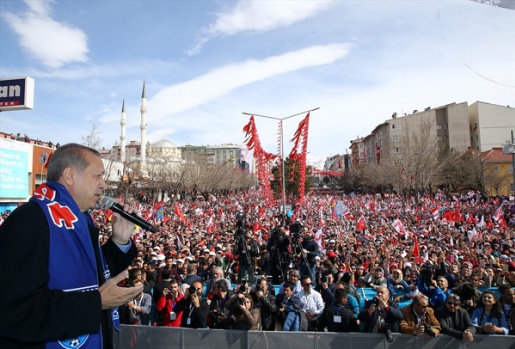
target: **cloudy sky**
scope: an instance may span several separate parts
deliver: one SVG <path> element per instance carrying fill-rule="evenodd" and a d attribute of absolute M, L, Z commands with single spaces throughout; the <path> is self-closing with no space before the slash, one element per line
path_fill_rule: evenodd
<path fill-rule="evenodd" d="M 494 104 L 515 106 L 515 11 L 465 0 L 372 1 L 246 0 L 241 1 L 209 0 L 107 0 L 103 1 L 77 0 L 0 0 L 0 79 L 29 76 L 35 79 L 34 110 L 1 112 L 0 130 L 9 133 L 20 133 L 56 143 L 79 142 L 96 123 L 100 127 L 103 146 L 108 147 L 120 142 L 120 113 L 123 99 L 127 105 L 127 140 L 140 140 L 140 99 L 144 80 L 148 99 L 147 140 L 152 143 L 165 138 L 180 146 L 230 143 L 243 144 L 243 127 L 250 119 L 244 112 L 281 118 L 316 108 L 310 118 L 308 150 L 311 156 L 321 158 L 346 152 L 352 139 L 366 135 L 395 112 L 401 114 L 452 103 L 483 101 Z M 264 118 L 255 118 L 264 149 L 274 153 L 277 148 L 277 121 Z M 289 141 L 305 113 L 284 121 L 284 141 Z M 286 142 L 284 151 L 289 152 L 292 143 Z"/>

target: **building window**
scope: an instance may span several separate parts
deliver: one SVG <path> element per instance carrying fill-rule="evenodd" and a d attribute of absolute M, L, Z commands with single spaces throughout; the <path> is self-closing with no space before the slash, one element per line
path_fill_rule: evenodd
<path fill-rule="evenodd" d="M 400 136 L 396 135 L 398 136 L 392 136 L 392 142 L 400 142 Z"/>
<path fill-rule="evenodd" d="M 393 149 L 393 153 L 395 154 L 399 154 L 401 153 L 400 148 L 401 147 L 396 147 Z"/>
<path fill-rule="evenodd" d="M 401 129 L 400 125 L 396 124 L 392 124 L 392 129 L 395 130 L 399 130 Z"/>
<path fill-rule="evenodd" d="M 495 165 L 493 168 L 493 169 L 495 173 L 499 173 L 500 170 L 498 165 Z"/>
<path fill-rule="evenodd" d="M 509 173 L 512 174 L 513 172 L 513 165 L 509 165 Z"/>
<path fill-rule="evenodd" d="M 437 130 L 441 130 L 442 129 L 442 125 L 441 124 L 437 124 L 436 127 Z"/>

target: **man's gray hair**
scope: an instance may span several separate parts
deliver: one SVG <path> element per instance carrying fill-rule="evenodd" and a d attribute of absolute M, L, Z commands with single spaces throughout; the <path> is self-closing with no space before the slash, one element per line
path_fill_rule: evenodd
<path fill-rule="evenodd" d="M 86 146 L 74 143 L 70 143 L 60 147 L 52 154 L 48 164 L 47 179 L 53 181 L 58 181 L 61 177 L 65 168 L 72 167 L 80 172 L 84 171 L 90 164 L 86 158 L 86 153 L 90 153 L 95 155 L 101 157 L 100 153 L 94 149 L 90 148 Z"/>

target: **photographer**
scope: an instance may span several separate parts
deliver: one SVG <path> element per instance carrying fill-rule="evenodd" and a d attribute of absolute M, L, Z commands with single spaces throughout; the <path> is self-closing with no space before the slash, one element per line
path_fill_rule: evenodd
<path fill-rule="evenodd" d="M 230 320 L 229 328 L 235 330 L 261 330 L 261 326 L 260 313 L 259 309 L 255 307 L 252 298 L 249 294 L 241 294 L 241 293 L 232 296 L 225 304 L 225 309 L 229 311 L 228 317 Z"/>
<path fill-rule="evenodd" d="M 252 230 L 245 231 L 245 215 L 237 215 L 238 220 L 237 225 L 238 228 L 235 234 L 236 242 L 235 246 L 236 248 L 235 253 L 238 257 L 239 268 L 238 273 L 238 282 L 241 283 L 247 273 L 250 285 L 255 283 L 254 268 L 254 257 L 258 257 L 259 253 L 257 244 L 252 235 Z"/>
<path fill-rule="evenodd" d="M 289 249 L 290 245 L 290 239 L 285 233 L 285 226 L 280 226 L 274 230 L 267 244 L 267 250 L 270 254 L 271 264 L 270 273 L 272 276 L 272 283 L 277 285 L 285 281 L 287 273 L 288 267 L 290 263 Z"/>
<path fill-rule="evenodd" d="M 229 311 L 224 307 L 225 303 L 233 296 L 232 290 L 228 289 L 226 281 L 222 279 L 215 281 L 213 292 L 213 296 L 210 304 L 209 305 L 209 311 L 207 317 L 207 324 L 210 328 L 223 329 L 229 329 L 230 327 L 231 320 L 228 315 L 229 315 Z"/>
<path fill-rule="evenodd" d="M 434 338 L 440 333 L 441 329 L 440 324 L 434 314 L 434 310 L 429 307 L 429 300 L 427 296 L 421 294 L 416 296 L 410 305 L 401 309 L 404 318 L 400 323 L 400 332 L 406 334 L 416 336 L 420 334 L 424 334 L 428 337 Z"/>
<path fill-rule="evenodd" d="M 380 286 L 376 289 L 377 295 L 371 300 L 366 301 L 364 310 L 359 313 L 358 318 L 363 325 L 363 332 L 370 333 L 384 333 L 389 336 L 393 332 L 399 332 L 399 322 L 403 319 L 403 315 L 396 302 L 389 302 L 390 295 L 386 286 Z"/>
<path fill-rule="evenodd" d="M 206 327 L 206 320 L 209 310 L 209 305 L 206 300 L 202 298 L 203 286 L 202 282 L 198 281 L 195 281 L 182 298 L 176 304 L 173 309 L 176 314 L 180 314 L 181 320 L 180 327 L 191 328 L 202 328 Z"/>
<path fill-rule="evenodd" d="M 261 314 L 261 329 L 265 331 L 275 331 L 275 316 L 277 311 L 277 307 L 275 303 L 276 299 L 268 290 L 268 282 L 266 278 L 263 277 L 258 280 L 257 284 L 250 294 L 251 294 L 255 307 L 259 309 Z"/>
<path fill-rule="evenodd" d="M 156 313 L 161 313 L 162 322 L 163 326 L 172 327 L 181 327 L 182 313 L 178 313 L 174 312 L 174 306 L 185 296 L 179 292 L 179 286 L 177 280 L 173 279 L 170 282 L 170 283 L 168 288 L 164 288 L 161 295 L 158 300 L 156 304 Z"/>
<path fill-rule="evenodd" d="M 316 258 L 319 253 L 319 247 L 318 243 L 314 239 L 314 235 L 312 231 L 307 230 L 304 235 L 301 245 L 300 268 L 300 275 L 309 275 L 313 284 L 317 281 L 315 279 L 316 269 Z M 300 231 L 300 223 L 297 222 L 293 224 L 294 230 L 298 229 L 294 227 L 298 225 Z"/>
<path fill-rule="evenodd" d="M 148 294 L 141 291 L 135 298 L 124 305 L 120 307 L 120 321 L 124 324 L 137 325 L 150 326 L 150 316 L 152 301 L 152 297 Z M 138 287 L 143 285 L 143 282 L 138 279 L 127 284 L 127 287 Z"/>

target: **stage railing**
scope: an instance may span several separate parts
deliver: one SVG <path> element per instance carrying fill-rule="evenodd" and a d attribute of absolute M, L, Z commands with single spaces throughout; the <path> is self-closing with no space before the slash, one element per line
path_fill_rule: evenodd
<path fill-rule="evenodd" d="M 383 334 L 352 333 L 300 332 L 235 331 L 231 330 L 195 329 L 122 325 L 122 331 L 115 336 L 115 349 L 229 349 L 291 349 L 387 349 L 428 349 L 432 348 L 449 349 L 461 348 L 474 349 L 515 349 L 515 336 L 477 335 L 473 343 L 466 343 L 446 335 L 440 335 L 435 338 L 429 338 L 422 336 L 411 336 L 393 333 L 393 343 L 388 343 Z"/>

